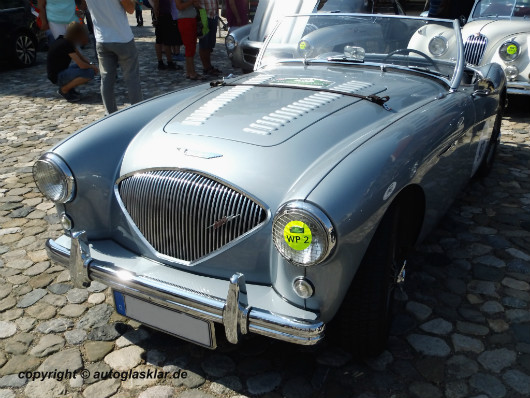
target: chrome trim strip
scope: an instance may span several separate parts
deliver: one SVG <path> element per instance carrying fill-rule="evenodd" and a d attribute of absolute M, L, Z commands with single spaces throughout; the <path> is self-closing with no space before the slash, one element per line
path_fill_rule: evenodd
<path fill-rule="evenodd" d="M 237 343 L 239 339 L 238 335 L 250 332 L 301 345 L 314 345 L 324 338 L 325 324 L 320 321 L 314 321 L 295 318 L 273 313 L 259 308 L 248 307 L 246 300 L 246 290 L 242 274 L 235 274 L 231 279 L 226 300 L 204 294 L 165 282 L 129 272 L 115 264 L 91 259 L 86 265 L 87 272 L 90 280 L 97 280 L 120 292 L 145 300 L 152 303 L 197 317 L 201 319 L 215 322 L 225 325 L 225 333 L 230 337 L 230 341 Z M 71 264 L 71 251 L 49 238 L 46 243 L 46 248 L 50 259 L 66 266 L 80 267 L 80 264 Z M 88 248 L 88 244 L 84 239 L 84 235 L 80 234 L 72 240 L 72 247 Z M 84 252 L 83 256 L 76 257 L 78 262 L 81 258 L 90 258 L 89 254 Z M 234 325 L 238 326 L 238 333 L 234 333 Z M 230 325 L 232 329 L 226 331 L 226 325 Z M 79 240 L 78 244 L 73 242 Z"/>
<path fill-rule="evenodd" d="M 507 92 L 508 94 L 521 95 L 530 95 L 530 82 L 511 81 L 507 81 Z"/>

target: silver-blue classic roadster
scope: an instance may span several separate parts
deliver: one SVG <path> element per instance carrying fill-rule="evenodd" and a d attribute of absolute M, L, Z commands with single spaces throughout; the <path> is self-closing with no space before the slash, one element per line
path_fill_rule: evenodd
<path fill-rule="evenodd" d="M 507 88 L 502 68 L 496 64 L 466 68 L 459 24 L 455 21 L 393 16 L 330 13 L 288 16 L 280 22 L 261 49 L 254 73 L 201 85 L 154 98 L 103 119 L 69 137 L 41 157 L 34 166 L 35 181 L 44 195 L 56 204 L 65 235 L 46 243 L 50 258 L 69 267 L 74 284 L 82 287 L 97 279 L 111 287 L 118 313 L 202 346 L 216 348 L 215 327 L 223 329 L 228 341 L 234 344 L 249 333 L 309 346 L 322 340 L 326 332 L 358 356 L 377 353 L 386 346 L 395 287 L 405 280 L 407 252 L 434 226 L 469 179 L 489 172 L 500 137 L 500 124 Z M 453 32 L 449 40 L 439 39 L 440 26 Z M 444 51 L 444 61 L 434 57 Z"/>

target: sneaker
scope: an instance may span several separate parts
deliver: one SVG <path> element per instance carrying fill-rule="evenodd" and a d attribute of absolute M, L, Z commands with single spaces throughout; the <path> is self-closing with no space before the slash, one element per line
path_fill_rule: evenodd
<path fill-rule="evenodd" d="M 57 92 L 60 95 L 69 102 L 78 102 L 80 99 L 80 97 L 72 92 L 72 90 L 66 93 L 63 93 L 59 88 Z"/>
<path fill-rule="evenodd" d="M 167 67 L 161 59 L 159 62 L 158 60 L 158 70 L 166 70 L 167 68 Z"/>
<path fill-rule="evenodd" d="M 74 88 L 69 91 L 69 92 L 75 95 L 80 97 L 81 95 L 81 93 Z"/>
<path fill-rule="evenodd" d="M 178 65 L 173 62 L 168 62 L 167 68 L 170 70 L 181 70 L 183 69 L 182 66 Z"/>

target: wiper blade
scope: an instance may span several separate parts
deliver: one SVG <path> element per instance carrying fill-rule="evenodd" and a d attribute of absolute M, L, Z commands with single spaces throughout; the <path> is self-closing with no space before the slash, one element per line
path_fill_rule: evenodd
<path fill-rule="evenodd" d="M 324 92 L 348 96 L 365 100 L 381 106 L 387 111 L 391 111 L 391 108 L 386 103 L 391 98 L 388 96 L 381 97 L 376 95 L 364 95 L 337 90 L 322 88 L 305 86 L 277 84 L 258 84 L 236 83 L 228 83 L 225 81 L 220 80 L 211 82 L 210 85 L 212 88 L 217 87 L 232 87 L 243 86 L 254 87 L 277 88 L 286 88 L 310 91 Z"/>
<path fill-rule="evenodd" d="M 326 59 L 328 60 L 326 61 L 336 62 L 355 63 L 364 63 L 364 60 L 360 60 L 346 57 L 330 57 Z"/>
<path fill-rule="evenodd" d="M 423 67 L 418 67 L 410 66 L 409 69 L 421 72 L 423 72 L 431 74 L 442 77 L 444 77 L 448 78 L 450 76 L 445 75 L 440 72 L 431 70 L 431 69 Z"/>

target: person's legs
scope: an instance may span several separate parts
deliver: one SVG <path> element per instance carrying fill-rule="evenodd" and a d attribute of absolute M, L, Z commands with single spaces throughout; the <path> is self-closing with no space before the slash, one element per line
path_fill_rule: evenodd
<path fill-rule="evenodd" d="M 196 48 L 197 38 L 196 34 L 197 28 L 197 23 L 195 18 L 183 18 L 178 20 L 178 24 L 182 39 L 185 47 L 186 65 L 186 74 L 188 78 L 197 78 L 197 74 L 195 70 L 194 59 Z"/>
<path fill-rule="evenodd" d="M 66 25 L 64 24 L 59 24 L 49 21 L 49 27 L 52 34 L 55 40 L 56 39 L 62 35 L 63 37 L 66 33 Z"/>
<path fill-rule="evenodd" d="M 61 94 L 67 94 L 69 91 L 78 86 L 86 83 L 93 79 L 95 75 L 94 69 L 81 69 L 76 63 L 72 63 L 68 68 L 62 71 L 58 74 L 58 78 L 57 83 L 60 87 Z"/>
<path fill-rule="evenodd" d="M 208 18 L 208 23 L 209 33 L 199 40 L 199 54 L 203 67 L 204 73 L 207 74 L 218 75 L 220 72 L 212 66 L 211 61 L 211 54 L 216 43 L 216 38 L 217 18 Z"/>
<path fill-rule="evenodd" d="M 118 58 L 118 61 L 123 73 L 123 77 L 127 87 L 130 103 L 133 104 L 140 102 L 143 98 L 140 82 L 139 65 L 138 53 L 133 39 L 127 43 L 117 43 L 113 44 Z"/>
<path fill-rule="evenodd" d="M 108 114 L 117 111 L 114 89 L 116 78 L 118 61 L 118 57 L 111 49 L 109 44 L 102 43 L 98 42 L 96 47 L 99 61 L 101 80 L 101 92 L 103 103 Z"/>

